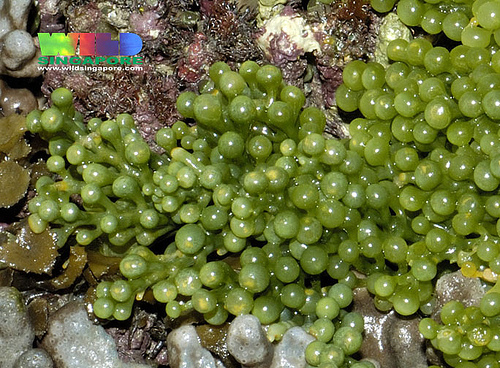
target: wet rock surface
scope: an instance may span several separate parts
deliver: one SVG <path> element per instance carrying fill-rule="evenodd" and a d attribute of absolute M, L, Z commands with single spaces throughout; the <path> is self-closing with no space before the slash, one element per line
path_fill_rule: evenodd
<path fill-rule="evenodd" d="M 462 275 L 461 271 L 455 271 L 441 276 L 436 283 L 435 292 L 436 302 L 435 311 L 431 316 L 438 321 L 440 314 L 441 308 L 448 302 L 453 300 L 462 302 L 465 307 L 472 306 L 478 306 L 481 299 L 484 294 L 484 290 L 479 279 L 477 278 L 469 278 Z"/>
<path fill-rule="evenodd" d="M 232 322 L 228 332 L 227 341 L 228 350 L 235 359 L 245 367 L 266 368 L 270 366 L 273 349 L 272 345 L 268 340 L 257 317 L 250 315 L 242 315 L 235 318 Z"/>
<path fill-rule="evenodd" d="M 359 288 L 354 290 L 354 300 L 353 309 L 364 316 L 365 329 L 363 342 L 360 352 L 363 357 L 376 362 L 383 368 L 404 368 L 408 367 L 423 368 L 431 364 L 441 364 L 440 354 L 430 347 L 426 343 L 418 328 L 420 317 L 410 318 L 398 315 L 395 311 L 381 312 L 376 309 L 371 296 L 365 288 Z M 478 306 L 481 298 L 484 294 L 484 290 L 480 280 L 476 278 L 468 278 L 462 275 L 461 271 L 454 272 L 445 274 L 438 279 L 434 292 L 435 304 L 431 317 L 440 322 L 439 316 L 441 308 L 448 302 L 453 300 L 462 302 L 466 306 Z"/>
<path fill-rule="evenodd" d="M 305 350 L 308 344 L 314 340 L 314 337 L 308 334 L 300 327 L 293 327 L 284 334 L 282 339 L 276 347 L 275 347 L 273 359 L 270 368 L 279 368 L 283 367 L 296 368 L 307 368 L 307 363 L 305 359 Z"/>
<path fill-rule="evenodd" d="M 214 356 L 220 360 L 220 364 L 222 364 L 228 368 L 239 367 L 239 365 L 236 361 L 230 354 L 227 347 L 227 335 L 230 324 L 226 322 L 223 326 L 202 325 L 196 326 L 197 333 L 200 338 L 202 346 L 211 352 Z"/>
<path fill-rule="evenodd" d="M 375 307 L 371 296 L 365 288 L 355 289 L 353 302 L 355 311 L 363 315 L 365 327 L 363 343 L 360 350 L 362 356 L 376 361 L 381 368 L 404 368 L 408 367 L 419 368 L 427 367 L 427 362 L 425 351 L 424 339 L 418 330 L 419 317 L 407 319 L 397 315 L 396 311 L 384 312 L 378 311 Z"/>
<path fill-rule="evenodd" d="M 308 344 L 315 339 L 300 327 L 292 327 L 284 334 L 280 342 L 276 344 L 271 344 L 266 337 L 263 327 L 255 316 L 249 315 L 242 315 L 237 317 L 230 323 L 228 328 L 224 327 L 219 330 L 224 334 L 227 330 L 227 338 L 222 337 L 218 346 L 218 350 L 213 358 L 207 349 L 200 345 L 200 340 L 205 347 L 208 343 L 207 335 L 218 336 L 215 332 L 207 333 L 206 329 L 189 325 L 184 325 L 173 330 L 167 337 L 168 353 L 170 360 L 170 367 L 175 368 L 181 367 L 190 368 L 206 368 L 214 367 L 218 368 L 241 367 L 297 368 L 304 368 L 308 367 L 305 357 L 305 350 Z M 216 357 L 221 355 L 223 360 Z"/>
<path fill-rule="evenodd" d="M 167 343 L 170 367 L 173 368 L 216 368 L 217 366 L 215 360 L 208 350 L 202 347 L 194 326 L 190 325 L 185 325 L 178 328 L 169 334 L 167 338 Z"/>
<path fill-rule="evenodd" d="M 82 302 L 68 301 L 51 309 L 46 328 L 34 327 L 30 320 L 30 314 L 21 294 L 14 288 L 3 286 L 0 290 L 0 349 L 10 353 L 0 356 L 1 368 L 103 367 L 138 368 L 152 366 L 179 368 L 232 368 L 236 367 L 295 368 L 307 368 L 305 349 L 314 338 L 301 327 L 291 327 L 283 336 L 279 342 L 272 344 L 267 339 L 264 327 L 253 315 L 241 315 L 225 326 L 198 326 L 186 324 L 176 328 L 157 320 L 154 315 L 142 313 L 132 325 L 129 334 L 121 335 L 117 327 L 108 328 L 109 334 L 102 327 L 91 322 Z M 364 315 L 365 328 L 363 344 L 360 351 L 361 358 L 372 363 L 378 368 L 422 368 L 441 363 L 440 355 L 426 344 L 418 329 L 419 317 L 410 318 L 401 316 L 393 311 L 381 312 L 376 309 L 371 296 L 365 288 L 359 288 L 354 291 L 353 310 Z M 460 272 L 446 274 L 440 278 L 436 287 L 436 307 L 438 311 L 449 300 L 458 300 L 467 305 L 475 305 L 483 292 L 480 280 L 464 278 Z M 156 356 L 163 356 L 148 366 L 139 353 L 156 349 Z M 128 344 L 140 355 L 127 356 L 117 348 L 117 342 L 122 348 Z M 153 335 L 160 342 L 165 344 L 152 344 L 151 332 L 160 327 L 166 333 Z M 40 346 L 35 339 L 35 329 L 40 337 L 45 335 Z M 36 297 L 33 302 L 47 299 Z"/>
<path fill-rule="evenodd" d="M 94 325 L 89 319 L 83 304 L 78 302 L 71 302 L 63 307 L 50 318 L 48 331 L 42 342 L 43 347 L 47 350 L 52 357 L 57 367 L 62 368 L 79 368 L 98 367 L 139 368 L 148 366 L 141 364 L 125 363 L 119 360 L 115 342 L 105 331 L 103 327 L 98 325 Z"/>
<path fill-rule="evenodd" d="M 37 348 L 35 349 L 30 349 L 24 352 L 17 360 L 13 368 L 54 368 L 53 362 L 50 356 L 46 351 L 42 349 Z"/>
<path fill-rule="evenodd" d="M 41 75 L 42 71 L 37 68 L 37 60 L 40 55 L 40 50 L 36 46 L 31 34 L 27 31 L 30 12 L 33 5 L 31 0 L 7 0 L 0 3 L 0 43 L 2 46 L 0 52 L 0 74 L 18 78 L 35 77 Z"/>
<path fill-rule="evenodd" d="M 31 349 L 35 335 L 29 316 L 22 297 L 17 289 L 9 287 L 0 287 L 0 352 L 0 367 L 5 368 L 13 368 L 20 356 L 27 351 Z"/>

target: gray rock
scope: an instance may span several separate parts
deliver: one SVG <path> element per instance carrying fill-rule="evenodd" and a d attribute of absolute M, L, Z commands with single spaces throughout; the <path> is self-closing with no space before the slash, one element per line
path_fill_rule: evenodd
<path fill-rule="evenodd" d="M 28 350 L 21 355 L 16 362 L 13 368 L 53 368 L 53 362 L 49 354 L 45 350 L 36 348 L 38 349 L 32 349 Z"/>
<path fill-rule="evenodd" d="M 36 53 L 36 49 L 31 36 L 28 32 L 21 30 L 13 30 L 5 35 L 4 40 L 4 44 L 2 52 L 4 65 L 11 70 L 17 70 L 25 63 L 34 57 Z"/>
<path fill-rule="evenodd" d="M 91 367 L 110 368 L 144 368 L 149 366 L 141 364 L 124 363 L 119 359 L 116 345 L 111 336 L 107 334 L 102 326 L 93 324 L 89 319 L 86 311 L 82 303 L 76 302 L 70 302 L 55 313 L 49 321 L 48 331 L 42 342 L 43 346 L 50 354 L 55 364 L 59 368 L 87 368 Z"/>
<path fill-rule="evenodd" d="M 38 57 L 41 56 L 40 51 L 35 45 L 35 43 L 29 32 L 27 32 L 29 14 L 33 4 L 32 0 L 2 0 L 0 4 L 0 74 L 7 75 L 18 78 L 29 77 L 35 77 L 41 75 L 42 71 L 37 68 Z"/>
<path fill-rule="evenodd" d="M 484 295 L 485 291 L 479 278 L 470 278 L 463 276 L 460 270 L 450 273 L 449 273 L 442 276 L 437 280 L 434 293 L 435 299 L 435 303 L 434 310 L 431 317 L 438 322 L 441 322 L 440 317 L 440 313 L 444 305 L 451 301 L 458 301 L 464 304 L 465 307 L 474 306 L 479 307 L 480 301 Z M 427 349 L 427 357 L 429 362 L 436 365 L 443 365 L 442 354 L 434 349 L 429 342 Z"/>
<path fill-rule="evenodd" d="M 402 319 L 404 318 L 395 318 L 391 327 L 389 338 L 391 347 L 397 357 L 398 367 L 402 367 L 427 368 L 427 364 L 425 356 L 425 341 L 418 328 L 420 320 L 420 318 Z"/>
<path fill-rule="evenodd" d="M 450 301 L 454 300 L 462 302 L 466 307 L 471 306 L 479 306 L 481 300 L 484 294 L 484 289 L 482 288 L 481 281 L 477 278 L 470 278 L 463 276 L 460 270 L 442 276 L 437 280 L 434 293 L 436 300 L 435 311 L 431 316 L 438 321 L 439 321 L 440 312 L 443 306 Z"/>
<path fill-rule="evenodd" d="M 273 353 L 273 345 L 269 342 L 258 318 L 252 315 L 242 315 L 237 317 L 232 321 L 228 331 L 227 340 L 227 346 L 230 353 L 235 359 L 245 367 L 268 368 L 271 364 Z"/>
<path fill-rule="evenodd" d="M 354 297 L 353 301 L 354 311 L 358 312 L 363 316 L 365 328 L 363 342 L 360 351 L 362 357 L 370 361 L 374 361 L 378 362 L 380 367 L 387 368 L 423 368 L 427 367 L 424 339 L 418 330 L 418 324 L 421 318 L 408 318 L 402 317 L 392 310 L 389 312 L 383 313 L 377 310 L 374 305 L 373 300 L 365 288 L 359 288 L 354 290 Z"/>
<path fill-rule="evenodd" d="M 315 338 L 304 331 L 303 327 L 292 327 L 284 334 L 282 339 L 280 342 L 275 348 L 273 359 L 270 368 L 281 368 L 285 367 L 290 368 L 306 368 L 308 365 L 305 359 L 305 350 L 309 343 L 315 340 Z"/>
<path fill-rule="evenodd" d="M 202 347 L 194 326 L 190 325 L 184 325 L 172 331 L 167 337 L 167 344 L 170 368 L 219 368 L 210 352 L 206 349 Z"/>
<path fill-rule="evenodd" d="M 30 321 L 28 313 L 22 297 L 17 289 L 10 287 L 0 287 L 0 294 L 0 367 L 5 368 L 12 368 L 19 357 L 26 351 L 31 349 L 35 335 L 33 327 Z"/>

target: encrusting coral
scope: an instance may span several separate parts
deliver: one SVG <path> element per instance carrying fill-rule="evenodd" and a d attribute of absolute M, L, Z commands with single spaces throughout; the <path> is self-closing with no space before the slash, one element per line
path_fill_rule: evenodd
<path fill-rule="evenodd" d="M 28 368 L 32 367 L 43 368 L 52 368 L 53 364 L 51 359 L 46 352 L 41 349 L 33 349 L 32 347 L 35 334 L 26 306 L 20 292 L 14 288 L 8 287 L 0 287 L 0 347 L 3 353 L 0 359 L 0 366 L 4 368 Z"/>
<path fill-rule="evenodd" d="M 27 29 L 28 25 L 28 20 L 33 4 L 32 0 L 5 0 L 0 5 L 0 43 L 3 45 L 0 53 L 0 74 L 18 78 L 22 78 L 35 77 L 41 75 L 42 71 L 38 67 L 37 60 L 40 55 L 40 49 L 36 46 L 33 38 Z"/>
<path fill-rule="evenodd" d="M 144 364 L 127 363 L 120 360 L 116 349 L 116 345 L 111 336 L 106 333 L 103 327 L 92 323 L 89 319 L 83 303 L 75 302 L 71 302 L 61 308 L 54 314 L 49 322 L 48 331 L 43 340 L 42 345 L 51 356 L 54 362 L 55 367 L 67 368 L 74 367 L 81 368 L 85 367 L 120 368 L 146 368 L 152 366 Z"/>

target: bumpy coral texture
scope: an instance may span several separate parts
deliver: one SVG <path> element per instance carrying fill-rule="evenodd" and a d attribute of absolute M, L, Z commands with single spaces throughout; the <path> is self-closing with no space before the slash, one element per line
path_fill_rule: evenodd
<path fill-rule="evenodd" d="M 144 368 L 148 365 L 139 364 L 125 363 L 119 360 L 115 343 L 111 337 L 107 334 L 102 326 L 92 324 L 88 319 L 87 313 L 82 304 L 76 303 L 70 303 L 63 307 L 53 316 L 49 326 L 48 332 L 43 341 L 43 345 L 53 358 L 57 367 L 68 368 L 105 367 L 134 368 Z"/>
<path fill-rule="evenodd" d="M 0 366 L 3 368 L 28 368 L 32 367 L 41 368 L 52 368 L 52 360 L 44 350 L 40 349 L 32 349 L 35 332 L 22 296 L 17 289 L 9 287 L 0 287 L 0 348 L 2 352 L 0 359 Z M 31 365 L 34 361 L 38 365 Z"/>
<path fill-rule="evenodd" d="M 19 78 L 24 77 L 35 77 L 40 75 L 42 71 L 37 68 L 37 59 L 40 55 L 40 51 L 36 46 L 32 37 L 27 30 L 28 24 L 28 17 L 32 4 L 31 0 L 8 0 L 0 3 L 0 41 L 3 45 L 0 55 L 0 74 L 6 75 Z"/>

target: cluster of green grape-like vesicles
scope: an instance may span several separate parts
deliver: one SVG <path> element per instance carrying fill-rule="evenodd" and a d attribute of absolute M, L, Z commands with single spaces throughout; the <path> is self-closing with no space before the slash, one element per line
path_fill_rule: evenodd
<path fill-rule="evenodd" d="M 283 85 L 279 68 L 244 62 L 237 73 L 221 62 L 210 67 L 210 80 L 199 95 L 189 92 L 181 94 L 176 104 L 181 115 L 196 122 L 193 128 L 180 121 L 157 132 L 157 142 L 167 153 L 154 156 L 135 129 L 131 116 L 121 115 L 112 121 L 90 120 L 85 127 L 71 105 L 71 93 L 58 89 L 52 94 L 53 108 L 32 112 L 27 119 L 29 129 L 47 138 L 51 155 L 46 166 L 61 179 L 41 178 L 37 184 L 38 196 L 30 202 L 32 230 L 43 231 L 49 222 L 63 244 L 72 233 L 82 246 L 95 241 L 115 252 L 128 250 L 119 267 L 124 280 L 99 284 L 93 310 L 100 318 L 128 319 L 135 299 L 150 291 L 172 319 L 195 310 L 211 324 L 223 324 L 230 315 L 251 313 L 270 326 L 267 334 L 279 338 L 289 325 L 302 324 L 318 339 L 305 350 L 309 365 L 361 366 L 349 357 L 361 347 L 363 321 L 359 314 L 346 312 L 352 300 L 352 289 L 364 281 L 379 310 L 394 310 L 403 315 L 434 313 L 433 284 L 440 274 L 440 266 L 457 263 L 464 275 L 496 282 L 500 271 L 499 225 L 500 211 L 500 140 L 498 127 L 500 99 L 499 77 L 493 57 L 482 48 L 460 45 L 449 51 L 420 38 L 409 42 L 396 40 L 387 47 L 392 64 L 386 69 L 377 63 L 353 62 L 344 68 L 344 84 L 336 91 L 339 108 L 351 112 L 358 110 L 365 116 L 350 123 L 350 140 L 324 139 L 325 115 L 315 107 L 303 108 L 305 96 L 297 87 Z M 480 308 L 450 304 L 441 311 L 441 324 L 425 318 L 420 329 L 451 365 L 497 358 L 500 336 L 500 294 L 497 285 L 486 294 Z M 154 254 L 148 247 L 162 234 L 168 243 L 161 254 Z M 358 280 L 352 270 L 367 275 L 366 280 Z"/>
<path fill-rule="evenodd" d="M 500 44 L 500 20 L 498 16 L 500 9 L 500 4 L 495 0 L 468 0 L 462 1 L 422 0 L 370 0 L 371 6 L 378 12 L 385 13 L 393 9 L 397 2 L 396 10 L 399 18 L 405 25 L 413 27 L 417 26 L 430 35 L 436 35 L 443 33 L 449 40 L 462 42 L 466 46 L 486 48 L 490 45 L 490 41 L 493 35 L 496 44 Z"/>
<path fill-rule="evenodd" d="M 42 232 L 49 223 L 62 245 L 73 235 L 79 245 L 98 245 L 107 253 L 124 255 L 119 267 L 124 280 L 100 282 L 96 290 L 97 298 L 93 305 L 96 317 L 123 320 L 130 316 L 134 300 L 143 298 L 146 292 L 165 305 L 166 315 L 172 319 L 191 312 L 199 312 L 208 323 L 220 326 L 231 315 L 252 313 L 264 324 L 272 324 L 268 332 L 270 339 L 279 339 L 290 325 L 304 325 L 318 340 L 307 349 L 307 360 L 315 366 L 324 363 L 371 368 L 371 363 L 358 363 L 349 356 L 359 350 L 362 341 L 363 319 L 359 314 L 345 310 L 351 303 L 357 279 L 351 270 L 351 264 L 364 272 L 385 269 L 383 254 L 367 240 L 363 245 L 363 256 L 357 253 L 359 240 L 374 239 L 382 231 L 378 225 L 391 232 L 387 248 L 402 241 L 387 203 L 397 202 L 397 187 L 389 181 L 379 182 L 376 171 L 369 168 L 358 153 L 347 148 L 344 141 L 323 138 L 325 115 L 315 107 L 303 108 L 305 97 L 301 89 L 283 84 L 280 69 L 270 65 L 260 66 L 250 61 L 242 64 L 238 72 L 231 71 L 226 63 L 216 63 L 210 69 L 211 82 L 205 85 L 203 93 L 184 92 L 177 100 L 177 108 L 182 115 L 197 122 L 191 127 L 180 121 L 157 132 L 156 141 L 167 153 L 158 155 L 152 153 L 137 131 L 130 115 L 124 114 L 113 120 L 92 119 L 85 125 L 72 106 L 72 94 L 64 88 L 52 92 L 52 107 L 44 111 L 33 111 L 27 118 L 27 127 L 49 141 L 48 169 L 58 175 L 39 178 L 36 187 L 37 195 L 30 203 L 30 224 L 34 232 Z M 156 241 L 154 249 L 163 249 L 157 255 L 148 247 Z M 400 255 L 398 263 L 407 264 Z"/>
<path fill-rule="evenodd" d="M 82 245 L 88 245 L 103 235 L 107 236 L 107 245 L 118 247 L 126 245 L 133 239 L 142 245 L 150 245 L 155 238 L 169 231 L 169 219 L 156 211 L 152 202 L 147 200 L 143 192 L 152 186 L 153 176 L 152 169 L 163 164 L 163 159 L 153 154 L 138 132 L 131 116 L 127 114 L 120 115 L 114 120 L 102 121 L 98 119 L 92 119 L 84 125 L 81 114 L 75 112 L 72 101 L 73 97 L 69 90 L 61 88 L 54 91 L 51 97 L 53 106 L 45 111 L 34 110 L 27 117 L 27 127 L 31 132 L 39 134 L 49 142 L 49 150 L 50 156 L 47 161 L 47 169 L 56 174 L 59 180 L 55 181 L 53 177 L 43 176 L 36 183 L 37 196 L 29 203 L 30 216 L 29 223 L 32 230 L 37 233 L 44 231 L 49 222 L 54 225 L 52 229 L 57 235 L 59 245 L 63 246 L 71 235 L 76 234 L 76 241 Z M 70 199 L 74 195 L 79 195 L 81 202 L 81 206 Z"/>
<path fill-rule="evenodd" d="M 396 272 L 382 270 L 369 274 L 367 284 L 379 309 L 395 308 L 400 314 L 412 314 L 419 308 L 422 315 L 430 315 L 434 308 L 432 286 L 442 266 L 456 263 L 466 277 L 481 277 L 485 282 L 487 292 L 479 306 L 464 307 L 460 302 L 450 302 L 440 312 L 440 322 L 425 317 L 420 325 L 420 332 L 431 341 L 433 347 L 441 351 L 447 364 L 454 367 L 475 367 L 498 366 L 500 346 L 500 215 L 500 54 L 499 49 L 500 1 L 442 2 L 421 2 L 417 0 L 403 0 L 397 3 L 398 16 L 407 25 L 420 26 L 430 34 L 444 33 L 450 40 L 462 42 L 457 45 L 441 37 L 436 46 L 423 37 L 409 41 L 398 39 L 388 45 L 387 54 L 391 64 L 386 68 L 377 63 L 352 62 L 345 67 L 343 75 L 344 84 L 337 90 L 337 103 L 340 108 L 349 112 L 358 111 L 364 116 L 351 122 L 349 149 L 357 153 L 377 175 L 376 180 L 388 179 L 397 186 L 399 210 L 389 204 L 393 212 L 403 211 L 408 226 L 401 238 L 406 240 L 387 248 L 384 234 L 379 242 L 386 261 L 399 265 Z M 371 1 L 377 11 L 387 11 L 388 2 Z M 400 258 L 394 257 L 388 249 L 399 251 Z M 364 248 L 362 239 L 358 247 Z M 373 184 L 366 186 L 366 193 Z M 342 244 L 338 252 L 342 256 Z"/>

